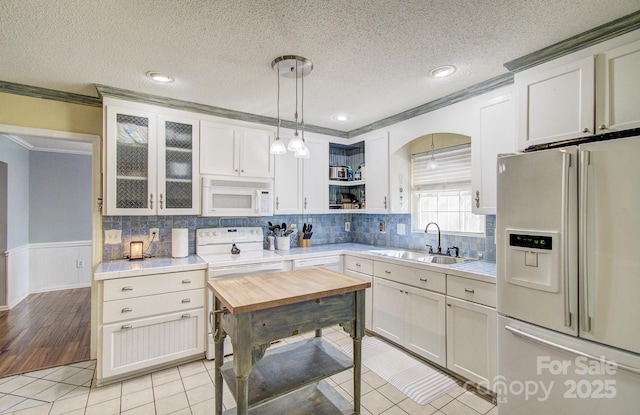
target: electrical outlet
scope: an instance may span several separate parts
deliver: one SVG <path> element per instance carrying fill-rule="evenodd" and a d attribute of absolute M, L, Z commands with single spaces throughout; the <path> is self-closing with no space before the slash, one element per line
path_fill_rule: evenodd
<path fill-rule="evenodd" d="M 348 231 L 346 232 L 350 231 L 350 222 L 345 222 L 345 231 Z"/>
<path fill-rule="evenodd" d="M 122 230 L 117 229 L 113 229 L 111 230 L 105 230 L 104 234 L 105 234 L 104 242 L 106 245 L 110 245 L 121 244 L 122 242 Z"/>
<path fill-rule="evenodd" d="M 159 228 L 150 228 L 149 231 L 149 241 L 153 240 L 155 241 L 159 241 L 160 238 L 159 233 Z M 155 235 L 155 239 L 154 237 Z"/>
<path fill-rule="evenodd" d="M 77 260 L 76 263 L 76 267 L 79 268 L 84 268 L 84 260 Z"/>

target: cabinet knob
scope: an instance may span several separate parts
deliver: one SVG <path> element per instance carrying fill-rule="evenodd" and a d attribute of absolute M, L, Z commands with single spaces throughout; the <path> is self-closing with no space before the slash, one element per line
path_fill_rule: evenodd
<path fill-rule="evenodd" d="M 582 132 L 584 133 L 588 133 L 590 132 L 589 128 L 585 127 L 586 128 L 583 128 Z"/>
<path fill-rule="evenodd" d="M 608 129 L 606 125 L 603 124 L 599 126 L 598 129 L 601 130 L 606 130 Z"/>
<path fill-rule="evenodd" d="M 153 193 L 151 193 L 149 199 L 149 209 L 153 209 Z"/>
<path fill-rule="evenodd" d="M 359 263 L 354 264 L 358 267 L 361 267 L 361 264 Z"/>
<path fill-rule="evenodd" d="M 387 198 L 385 195 L 384 200 L 384 207 L 386 210 L 387 206 Z"/>
<path fill-rule="evenodd" d="M 476 191 L 476 195 L 475 200 L 476 204 L 476 208 L 479 208 L 480 206 L 480 204 L 479 191 Z"/>
<path fill-rule="evenodd" d="M 276 197 L 276 209 L 279 209 L 279 197 Z"/>
<path fill-rule="evenodd" d="M 474 294 L 473 293 L 475 292 L 474 289 L 469 288 L 465 288 L 465 292 L 470 293 Z"/>
<path fill-rule="evenodd" d="M 425 282 L 427 282 L 427 278 L 426 277 L 422 277 L 421 276 L 420 281 Z"/>
<path fill-rule="evenodd" d="M 304 200 L 304 209 L 307 209 L 307 197 L 305 197 Z"/>
<path fill-rule="evenodd" d="M 245 172 L 243 168 L 241 171 L 243 174 Z"/>
<path fill-rule="evenodd" d="M 391 274 L 391 271 L 387 270 L 383 271 L 387 274 Z"/>
<path fill-rule="evenodd" d="M 235 172 L 238 172 L 238 169 L 235 169 Z"/>
<path fill-rule="evenodd" d="M 159 208 L 162 209 L 163 209 L 163 197 L 162 192 L 159 196 Z"/>

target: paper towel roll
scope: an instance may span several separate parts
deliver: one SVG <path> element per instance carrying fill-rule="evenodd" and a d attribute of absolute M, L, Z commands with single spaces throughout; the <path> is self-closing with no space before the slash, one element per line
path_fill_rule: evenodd
<path fill-rule="evenodd" d="M 172 231 L 172 257 L 176 258 L 187 257 L 188 255 L 188 228 L 173 228 Z"/>

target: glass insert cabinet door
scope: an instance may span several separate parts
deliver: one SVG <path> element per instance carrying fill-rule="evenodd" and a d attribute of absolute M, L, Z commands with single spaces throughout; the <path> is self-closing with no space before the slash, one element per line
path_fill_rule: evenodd
<path fill-rule="evenodd" d="M 106 196 L 106 215 L 154 215 L 157 208 L 157 169 L 156 165 L 157 157 L 157 124 L 156 115 L 151 112 L 139 111 L 108 106 L 107 111 L 106 147 L 107 165 Z"/>
<path fill-rule="evenodd" d="M 192 119 L 171 117 L 158 115 L 159 131 L 158 164 L 158 189 L 159 195 L 158 214 L 200 214 L 199 193 L 199 156 L 198 152 L 199 124 L 198 120 Z"/>

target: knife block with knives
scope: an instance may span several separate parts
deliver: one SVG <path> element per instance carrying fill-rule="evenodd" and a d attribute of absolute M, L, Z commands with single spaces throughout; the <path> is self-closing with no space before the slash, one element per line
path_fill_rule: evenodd
<path fill-rule="evenodd" d="M 312 230 L 313 225 L 304 223 L 303 226 L 301 234 L 300 232 L 298 243 L 298 247 L 311 247 L 311 238 L 313 233 Z"/>

